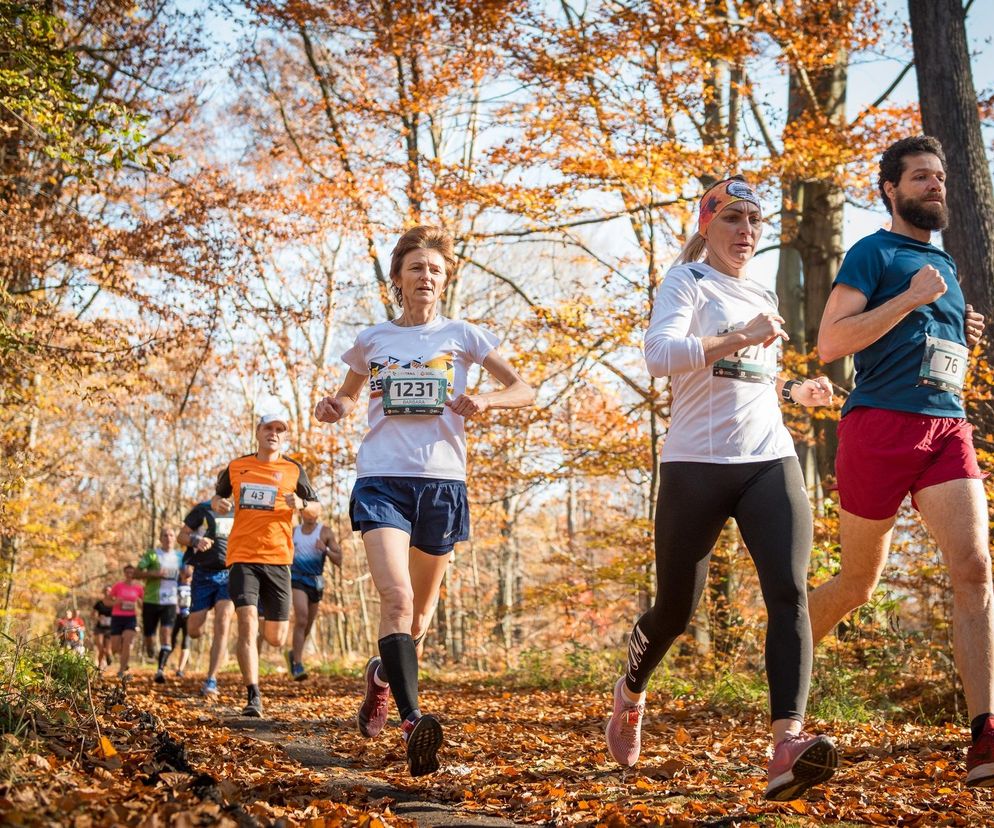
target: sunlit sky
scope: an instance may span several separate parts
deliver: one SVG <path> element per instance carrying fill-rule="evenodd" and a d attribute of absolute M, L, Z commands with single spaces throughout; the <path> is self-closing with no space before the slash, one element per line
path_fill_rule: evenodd
<path fill-rule="evenodd" d="M 851 65 L 847 93 L 847 113 L 852 117 L 886 90 L 911 58 L 909 36 L 907 40 L 908 48 L 876 56 L 861 56 Z M 974 82 L 978 95 L 994 90 L 994 4 L 989 0 L 974 0 L 967 19 L 967 33 L 971 50 Z M 847 248 L 858 240 L 882 227 L 889 217 L 882 204 L 875 210 L 866 210 L 847 204 L 845 208 L 844 244 Z M 773 286 L 778 259 L 778 251 L 771 251 L 758 257 L 753 263 L 752 276 Z M 889 98 L 894 104 L 902 104 L 918 100 L 917 79 L 913 69 L 905 77 Z M 885 10 L 903 21 L 907 20 L 907 3 L 886 0 L 880 4 Z M 994 131 L 990 130 L 985 137 L 989 157 Z M 941 236 L 936 234 L 933 241 L 941 245 Z M 786 103 L 786 91 L 784 91 L 784 107 Z"/>
<path fill-rule="evenodd" d="M 847 111 L 850 118 L 876 99 L 892 82 L 911 59 L 910 36 L 898 28 L 907 25 L 907 8 L 904 0 L 881 0 L 880 4 L 885 14 L 899 22 L 889 38 L 890 43 L 882 53 L 857 56 L 850 68 L 847 96 Z M 989 0 L 973 0 L 967 20 L 967 32 L 971 49 L 974 81 L 978 94 L 994 91 L 994 3 Z M 846 205 L 844 241 L 846 247 L 883 226 L 888 217 L 882 205 L 872 210 Z M 752 266 L 752 276 L 773 286 L 779 252 L 772 250 L 757 257 Z M 221 63 L 233 36 L 229 21 L 211 17 L 207 28 L 214 34 Z M 915 71 L 907 74 L 888 100 L 896 105 L 918 100 Z M 217 86 L 210 93 L 216 104 L 232 93 L 222 71 L 215 75 Z M 781 89 L 772 93 L 768 99 L 782 109 L 786 108 L 787 91 L 785 82 Z M 994 139 L 994 128 L 986 136 L 989 153 Z M 191 9 L 201 7 L 195 0 L 180 3 Z M 938 234 L 934 241 L 941 243 Z"/>
<path fill-rule="evenodd" d="M 897 23 L 887 39 L 887 45 L 875 54 L 856 55 L 850 68 L 847 101 L 848 114 L 851 119 L 869 103 L 875 101 L 899 74 L 911 58 L 910 37 L 906 30 L 907 11 L 905 0 L 880 0 L 886 15 L 895 19 Z M 208 13 L 208 30 L 213 38 L 215 66 L 199 80 L 206 85 L 204 92 L 209 101 L 204 117 L 209 119 L 211 107 L 223 107 L 238 93 L 226 69 L 237 59 L 238 51 L 233 47 L 239 35 L 234 31 L 230 20 L 222 18 L 213 11 Z M 975 87 L 980 95 L 994 91 L 994 2 L 990 0 L 974 0 L 967 21 L 967 31 L 971 49 Z M 878 230 L 889 218 L 881 205 L 870 211 L 846 205 L 844 243 L 847 248 L 860 238 Z M 623 222 L 615 222 L 611 227 L 590 228 L 590 240 L 599 251 L 623 254 L 635 244 Z M 786 108 L 787 92 L 785 79 L 771 65 L 769 75 L 760 81 L 768 102 L 782 111 Z M 753 277 L 772 287 L 778 262 L 778 253 L 775 249 L 758 257 L 751 268 Z M 888 100 L 896 105 L 917 101 L 917 82 L 915 72 L 910 71 Z M 228 156 L 235 160 L 241 154 L 237 136 L 229 134 L 217 135 L 218 145 L 212 148 L 215 158 Z M 190 10 L 203 10 L 202 0 L 178 0 Z M 994 143 L 994 128 L 986 137 L 988 153 Z M 777 228 L 770 226 L 767 233 L 767 242 L 773 240 Z M 767 211 L 774 212 L 780 205 L 766 203 Z M 354 321 L 359 324 L 367 320 L 358 318 Z M 342 349 L 348 344 L 343 338 Z"/>

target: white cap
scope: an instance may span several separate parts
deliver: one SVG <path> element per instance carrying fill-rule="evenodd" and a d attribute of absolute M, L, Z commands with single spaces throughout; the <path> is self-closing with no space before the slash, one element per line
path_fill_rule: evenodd
<path fill-rule="evenodd" d="M 284 427 L 284 429 L 289 430 L 288 418 L 284 413 L 272 412 L 260 415 L 257 425 L 259 427 L 274 422 L 280 422 Z"/>

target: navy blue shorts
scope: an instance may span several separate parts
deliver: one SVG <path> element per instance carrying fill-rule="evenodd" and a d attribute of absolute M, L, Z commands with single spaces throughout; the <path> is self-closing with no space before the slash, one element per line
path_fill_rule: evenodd
<path fill-rule="evenodd" d="M 229 573 L 227 569 L 215 571 L 205 570 L 195 567 L 191 583 L 191 601 L 190 612 L 198 612 L 212 609 L 218 601 L 230 600 L 228 591 Z"/>
<path fill-rule="evenodd" d="M 358 479 L 351 494 L 349 510 L 352 529 L 364 533 L 374 529 L 390 527 L 399 529 L 409 534 L 411 545 L 431 555 L 444 555 L 452 551 L 455 543 L 468 540 L 470 532 L 469 508 L 465 482 L 461 481 L 406 477 L 364 477 Z"/>

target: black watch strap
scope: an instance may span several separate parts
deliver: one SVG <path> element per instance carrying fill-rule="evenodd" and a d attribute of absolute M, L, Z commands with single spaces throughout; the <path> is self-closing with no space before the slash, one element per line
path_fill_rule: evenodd
<path fill-rule="evenodd" d="M 791 379 L 793 380 L 787 380 L 782 387 L 781 392 L 781 396 L 785 401 L 793 402 L 791 395 L 793 387 L 801 384 L 802 380 Z"/>

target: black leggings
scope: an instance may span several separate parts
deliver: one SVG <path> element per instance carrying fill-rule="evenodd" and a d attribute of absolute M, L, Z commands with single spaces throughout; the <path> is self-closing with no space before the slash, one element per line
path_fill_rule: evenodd
<path fill-rule="evenodd" d="M 181 632 L 182 634 L 182 649 L 187 650 L 190 646 L 187 629 L 188 615 L 177 615 L 177 617 L 172 630 L 171 643 L 172 648 L 175 649 Z"/>
<path fill-rule="evenodd" d="M 655 526 L 657 589 L 654 605 L 636 622 L 629 645 L 626 686 L 635 694 L 644 691 L 651 675 L 678 636 L 686 630 L 704 590 L 712 549 L 729 516 L 735 518 L 757 570 L 768 616 L 765 656 L 772 719 L 803 719 L 809 689 L 812 660 L 812 642 L 807 603 L 806 579 L 813 534 L 811 510 L 798 460 L 792 457 L 777 460 L 736 464 L 681 462 L 662 463 Z"/>

